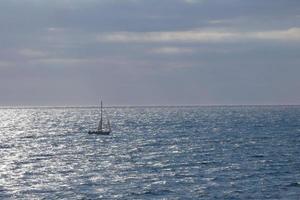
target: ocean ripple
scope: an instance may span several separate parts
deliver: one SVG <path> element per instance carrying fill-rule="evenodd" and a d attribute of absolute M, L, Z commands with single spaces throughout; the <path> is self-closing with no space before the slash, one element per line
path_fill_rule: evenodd
<path fill-rule="evenodd" d="M 97 125 L 98 110 L 93 108 L 62 108 L 0 109 L 0 199 L 165 199 L 299 199 L 300 193 L 300 134 L 300 106 L 213 106 L 211 107 L 126 107 L 105 108 L 106 114 L 111 119 L 113 132 L 108 136 L 90 135 L 86 132 Z"/>

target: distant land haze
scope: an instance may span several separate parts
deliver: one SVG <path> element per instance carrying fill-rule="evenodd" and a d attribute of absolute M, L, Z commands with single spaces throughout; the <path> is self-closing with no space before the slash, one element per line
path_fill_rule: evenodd
<path fill-rule="evenodd" d="M 72 1 L 64 0 L 43 1 L 31 0 L 18 1 L 2 0 L 0 6 L 0 106 L 77 106 L 98 105 L 101 98 L 107 105 L 258 105 L 291 105 L 300 104 L 300 75 L 300 0 L 254 0 L 250 1 L 234 0 L 221 1 L 217 0 L 101 0 L 76 0 Z"/>

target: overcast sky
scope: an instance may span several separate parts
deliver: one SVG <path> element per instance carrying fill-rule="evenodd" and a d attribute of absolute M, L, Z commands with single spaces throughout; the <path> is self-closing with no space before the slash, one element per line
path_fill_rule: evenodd
<path fill-rule="evenodd" d="M 29 105 L 97 105 L 101 97 L 108 105 L 178 105 L 247 104 L 300 104 L 300 0 L 295 0 L 88 0 L 0 0 L 0 106 Z"/>

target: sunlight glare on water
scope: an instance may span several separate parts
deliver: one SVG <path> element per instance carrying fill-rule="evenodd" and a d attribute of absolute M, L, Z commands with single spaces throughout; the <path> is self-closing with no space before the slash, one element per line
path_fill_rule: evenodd
<path fill-rule="evenodd" d="M 18 108 L 0 109 L 0 199 L 31 198 L 95 199 L 99 198 L 132 199 L 190 199 L 298 199 L 300 195 L 300 106 L 238 106 L 226 107 L 211 107 L 119 107 L 107 108 L 105 114 L 111 119 L 113 132 L 110 136 L 88 135 L 88 130 L 96 127 L 99 114 L 97 108 L 40 108 L 22 109 Z"/>

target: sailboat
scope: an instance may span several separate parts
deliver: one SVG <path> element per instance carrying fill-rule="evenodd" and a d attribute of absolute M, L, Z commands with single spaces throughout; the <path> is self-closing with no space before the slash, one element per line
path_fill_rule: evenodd
<path fill-rule="evenodd" d="M 103 107 L 102 102 L 101 100 L 100 115 L 100 119 L 99 124 L 97 130 L 87 132 L 90 134 L 108 135 L 110 134 L 111 130 L 110 122 L 108 118 L 106 126 L 104 126 L 103 121 L 103 116 L 102 111 L 103 113 Z"/>

